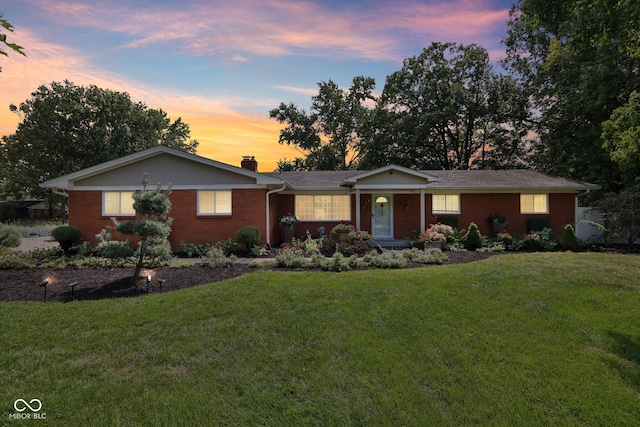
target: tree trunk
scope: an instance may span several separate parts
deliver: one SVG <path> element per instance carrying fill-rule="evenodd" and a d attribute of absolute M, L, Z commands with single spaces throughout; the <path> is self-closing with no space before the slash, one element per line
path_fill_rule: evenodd
<path fill-rule="evenodd" d="M 140 243 L 139 254 L 138 260 L 135 269 L 134 274 L 132 278 L 132 282 L 134 286 L 135 286 L 140 274 L 141 270 L 143 266 L 144 255 L 146 243 L 146 239 L 142 239 Z"/>

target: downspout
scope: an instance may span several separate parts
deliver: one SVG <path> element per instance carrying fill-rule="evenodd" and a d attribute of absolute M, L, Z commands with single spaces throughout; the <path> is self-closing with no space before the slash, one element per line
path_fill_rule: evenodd
<path fill-rule="evenodd" d="M 266 242 L 268 247 L 271 247 L 270 224 L 270 195 L 276 193 L 280 192 L 286 189 L 286 184 L 283 184 L 282 188 L 271 190 L 266 193 Z"/>
<path fill-rule="evenodd" d="M 69 198 L 69 194 L 65 191 L 61 191 L 56 188 L 53 188 L 52 191 L 55 194 L 62 196 L 67 199 Z M 68 206 L 68 202 L 67 202 L 65 207 L 65 203 L 64 202 L 62 208 L 63 220 L 63 224 L 65 224 L 68 222 L 66 210 L 66 206 Z"/>

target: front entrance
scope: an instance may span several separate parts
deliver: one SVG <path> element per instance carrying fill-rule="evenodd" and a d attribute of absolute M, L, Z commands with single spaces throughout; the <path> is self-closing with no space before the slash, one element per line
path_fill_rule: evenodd
<path fill-rule="evenodd" d="M 391 194 L 374 194 L 372 197 L 372 236 L 377 239 L 384 238 L 393 238 L 393 199 Z"/>

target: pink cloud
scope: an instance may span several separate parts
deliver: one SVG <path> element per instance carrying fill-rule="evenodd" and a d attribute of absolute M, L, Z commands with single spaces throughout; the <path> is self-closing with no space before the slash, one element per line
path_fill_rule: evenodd
<path fill-rule="evenodd" d="M 47 11 L 55 20 L 69 24 L 78 22 L 104 30 L 127 34 L 132 40 L 119 47 L 131 49 L 154 46 L 165 48 L 167 43 L 174 42 L 193 54 L 227 56 L 246 59 L 248 55 L 287 55 L 302 51 L 310 55 L 336 57 L 354 57 L 371 59 L 401 61 L 404 57 L 401 47 L 407 38 L 424 41 L 425 46 L 432 41 L 471 41 L 484 38 L 491 29 L 504 23 L 508 17 L 508 10 L 493 10 L 484 2 L 465 0 L 427 4 L 423 2 L 405 1 L 390 2 L 382 6 L 372 6 L 367 11 L 350 9 L 332 10 L 317 2 L 272 0 L 257 2 L 250 0 L 239 0 L 232 2 L 182 2 L 174 9 L 153 10 L 138 8 L 135 3 L 99 2 L 89 6 L 71 1 L 29 0 L 35 5 Z"/>

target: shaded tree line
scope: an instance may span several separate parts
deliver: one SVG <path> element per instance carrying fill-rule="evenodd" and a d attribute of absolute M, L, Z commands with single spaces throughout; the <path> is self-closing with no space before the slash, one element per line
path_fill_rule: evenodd
<path fill-rule="evenodd" d="M 281 170 L 346 169 L 367 169 L 391 163 L 401 166 L 428 169 L 509 168 L 528 164 L 530 153 L 527 134 L 531 116 L 526 95 L 514 78 L 495 72 L 485 48 L 472 44 L 467 46 L 451 43 L 434 43 L 419 55 L 405 60 L 402 69 L 388 76 L 381 95 L 374 96 L 375 80 L 369 77 L 357 76 L 349 89 L 342 89 L 333 81 L 319 83 L 319 94 L 312 97 L 310 112 L 285 103 L 270 111 L 270 117 L 285 125 L 280 134 L 280 143 L 295 146 L 304 156 L 292 160 L 282 159 L 277 166 Z"/>
<path fill-rule="evenodd" d="M 29 99 L 19 105 L 10 105 L 10 110 L 19 115 L 21 120 L 14 134 L 3 137 L 0 143 L 0 197 L 19 200 L 25 196 L 46 197 L 53 201 L 54 195 L 38 187 L 41 182 L 146 149 L 158 145 L 164 145 L 195 154 L 198 142 L 190 139 L 190 127 L 180 119 L 171 120 L 163 110 L 148 108 L 143 102 L 134 102 L 127 93 L 98 88 L 93 85 L 87 87 L 75 85 L 68 81 L 54 82 L 49 86 L 40 86 Z"/>

